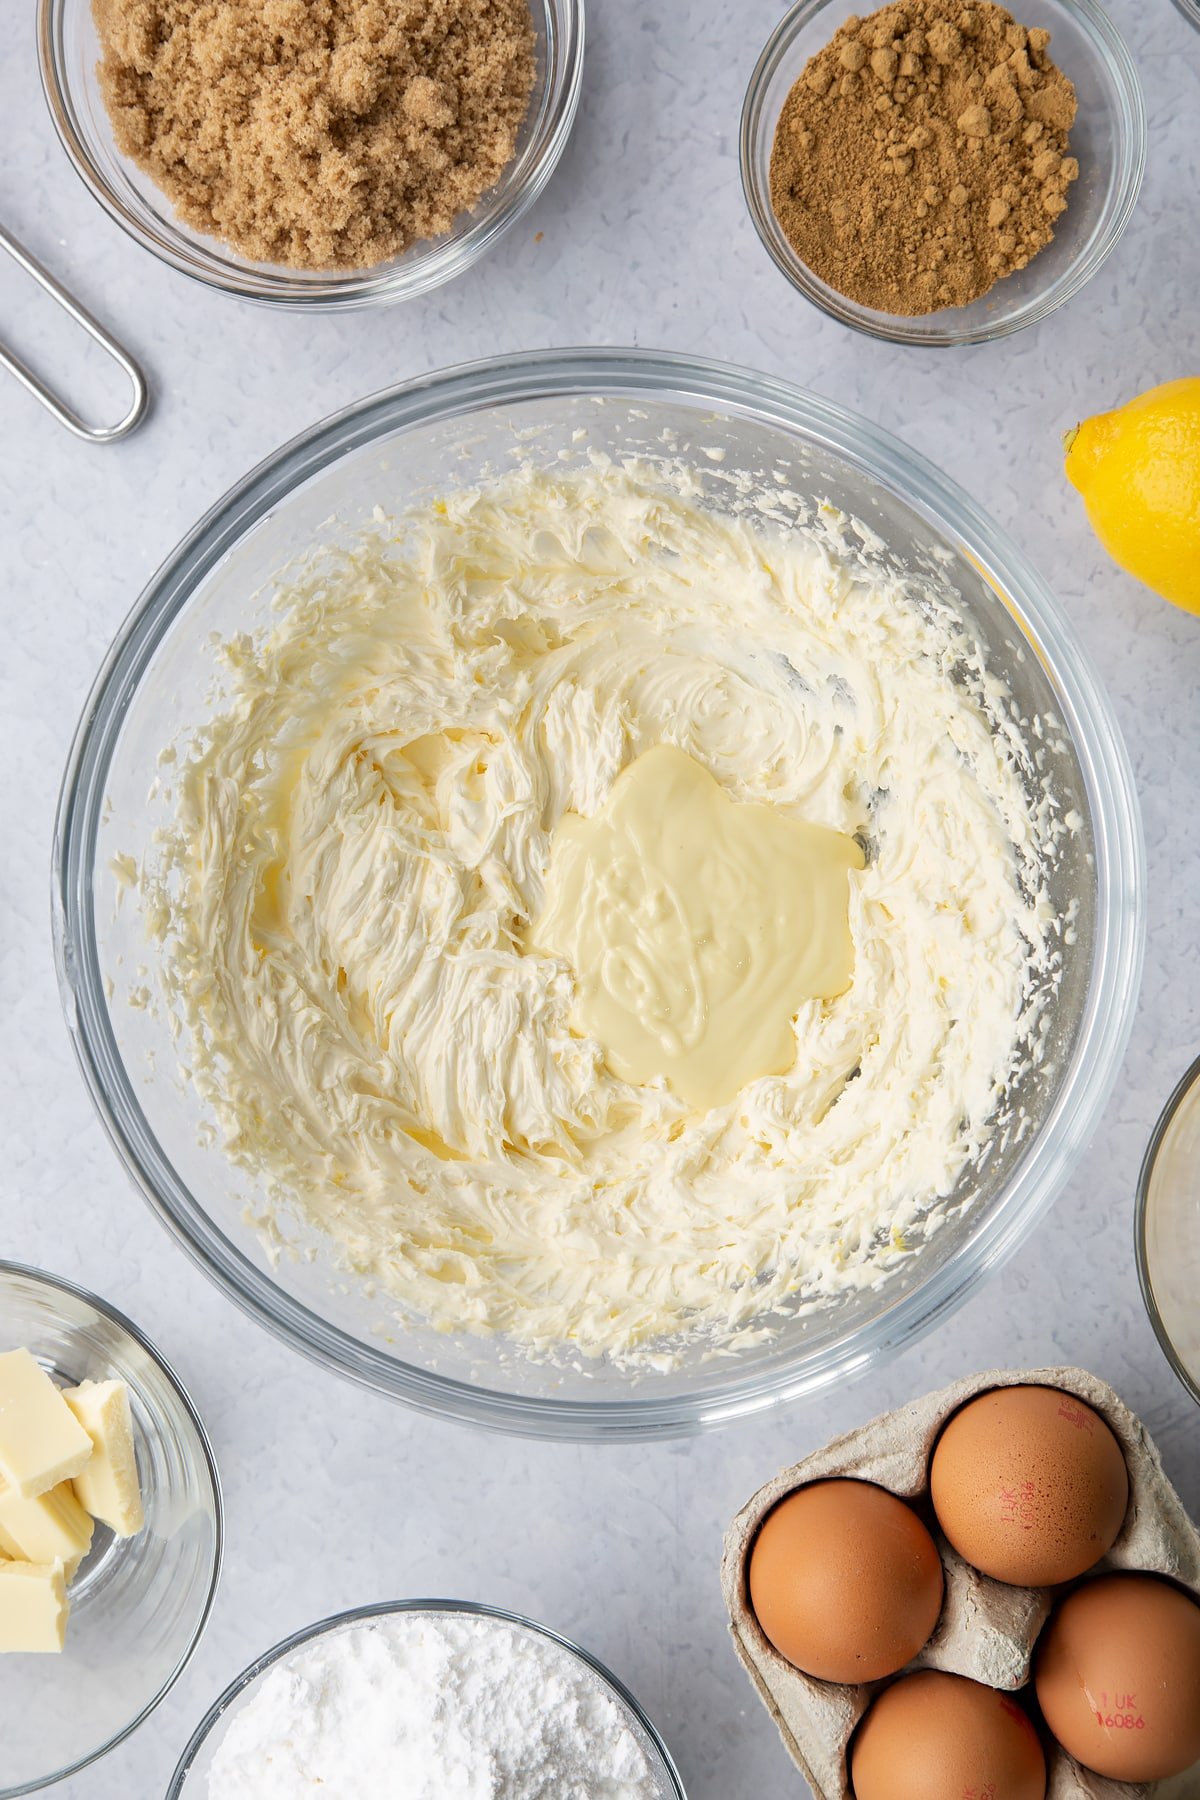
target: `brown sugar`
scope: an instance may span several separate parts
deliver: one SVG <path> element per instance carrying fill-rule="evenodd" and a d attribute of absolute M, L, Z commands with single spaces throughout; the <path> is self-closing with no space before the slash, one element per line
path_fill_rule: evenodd
<path fill-rule="evenodd" d="M 98 74 L 118 146 L 152 177 L 187 225 L 222 239 L 247 258 L 311 269 L 370 266 L 449 230 L 457 215 L 475 205 L 513 158 L 535 78 L 535 38 L 528 0 L 92 0 L 102 51 Z"/>
<path fill-rule="evenodd" d="M 1068 133 L 1076 115 L 1076 90 L 1048 56 L 1049 32 L 1020 26 L 1004 8 L 985 0 L 964 6 L 941 0 L 897 0 L 865 18 L 851 17 L 809 62 L 784 103 L 775 136 L 770 169 L 770 200 L 782 231 L 802 261 L 831 288 L 867 307 L 914 317 L 977 300 L 1000 278 L 1023 267 L 1050 242 L 1079 164 L 1068 153 Z"/>

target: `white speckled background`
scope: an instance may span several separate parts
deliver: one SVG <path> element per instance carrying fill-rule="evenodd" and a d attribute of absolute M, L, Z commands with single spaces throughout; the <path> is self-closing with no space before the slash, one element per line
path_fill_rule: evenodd
<path fill-rule="evenodd" d="M 765 1476 L 843 1428 L 972 1367 L 1074 1361 L 1098 1371 L 1144 1416 L 1192 1510 L 1200 1512 L 1200 1417 L 1162 1359 L 1141 1309 L 1132 1256 L 1132 1195 L 1141 1153 L 1161 1103 L 1200 1045 L 1200 622 L 1175 613 L 1109 567 L 1060 471 L 1059 429 L 1152 383 L 1200 370 L 1200 38 L 1166 0 L 1111 0 L 1145 83 L 1151 134 L 1149 174 L 1134 224 L 1091 288 L 1042 326 L 989 349 L 913 352 L 871 342 L 827 321 L 791 292 L 759 247 L 741 202 L 735 139 L 745 80 L 780 7 L 769 0 L 592 0 L 583 113 L 551 191 L 490 259 L 453 285 L 406 307 L 340 319 L 281 316 L 208 293 L 162 267 L 107 220 L 78 183 L 55 139 L 37 85 L 31 0 L 6 0 L 0 72 L 0 217 L 79 291 L 144 360 L 156 392 L 153 417 L 128 444 L 101 450 L 75 443 L 0 375 L 0 531 L 4 636 L 0 670 L 0 1036 L 5 1154 L 0 1169 L 0 1251 L 73 1278 L 129 1311 L 183 1373 L 213 1435 L 224 1478 L 229 1545 L 224 1581 L 205 1641 L 171 1697 L 127 1745 L 58 1792 L 72 1800 L 146 1800 L 161 1795 L 195 1719 L 246 1661 L 295 1626 L 350 1604 L 417 1593 L 478 1597 L 530 1613 L 586 1643 L 627 1680 L 667 1737 L 693 1800 L 802 1800 L 803 1789 L 727 1644 L 716 1572 L 723 1523 Z M 860 410 L 951 469 L 1041 564 L 1107 679 L 1137 768 L 1151 862 L 1149 958 L 1134 1040 L 1106 1122 L 1056 1209 L 1001 1276 L 887 1373 L 788 1412 L 693 1443 L 614 1450 L 530 1445 L 434 1424 L 320 1374 L 239 1315 L 175 1249 L 124 1176 L 89 1106 L 60 1017 L 49 942 L 49 860 L 54 807 L 69 735 L 101 654 L 147 578 L 179 537 L 237 476 L 286 438 L 347 401 L 417 372 L 512 347 L 628 342 L 705 353 L 781 373 Z M 0 332 L 113 412 L 118 389 L 8 267 L 0 268 Z"/>

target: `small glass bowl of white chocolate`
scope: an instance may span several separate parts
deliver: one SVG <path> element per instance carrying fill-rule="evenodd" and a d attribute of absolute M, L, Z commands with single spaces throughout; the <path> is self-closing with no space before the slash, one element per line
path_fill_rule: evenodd
<path fill-rule="evenodd" d="M 0 1800 L 44 1787 L 84 1767 L 129 1735 L 163 1697 L 189 1660 L 208 1618 L 221 1560 L 222 1514 L 218 1477 L 204 1428 L 172 1371 L 129 1321 L 86 1292 L 35 1270 L 0 1260 Z"/>

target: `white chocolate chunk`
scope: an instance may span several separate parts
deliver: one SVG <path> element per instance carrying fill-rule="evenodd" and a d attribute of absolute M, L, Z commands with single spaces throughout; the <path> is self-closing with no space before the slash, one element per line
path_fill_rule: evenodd
<path fill-rule="evenodd" d="M 23 1499 L 31 1499 L 80 1474 L 92 1453 L 92 1441 L 63 1399 L 62 1395 L 28 1350 L 23 1348 L 0 1354 L 0 1478 Z"/>
<path fill-rule="evenodd" d="M 24 1499 L 11 1488 L 0 1494 L 0 1548 L 11 1558 L 37 1564 L 63 1563 L 67 1581 L 72 1579 L 91 1545 L 93 1534 L 93 1521 L 78 1499 L 70 1482 L 63 1482 L 59 1486 L 31 1499 Z"/>
<path fill-rule="evenodd" d="M 0 1652 L 61 1652 L 64 1644 L 69 1607 L 64 1572 L 61 1563 L 41 1564 L 20 1561 L 0 1561 Z"/>
<path fill-rule="evenodd" d="M 75 1495 L 91 1515 L 110 1527 L 117 1537 L 133 1536 L 143 1528 L 144 1516 L 137 1471 L 131 1410 L 126 1384 L 116 1379 L 98 1383 L 90 1380 L 63 1392 L 64 1400 L 93 1443 L 93 1455 L 74 1483 Z"/>

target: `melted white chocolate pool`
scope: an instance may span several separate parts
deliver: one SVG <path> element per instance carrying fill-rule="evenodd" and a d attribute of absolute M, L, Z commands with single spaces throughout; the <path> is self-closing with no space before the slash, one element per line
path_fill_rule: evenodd
<path fill-rule="evenodd" d="M 660 473 L 600 466 L 579 472 L 523 472 L 421 509 L 321 558 L 279 595 L 269 631 L 225 645 L 226 692 L 211 720 L 179 746 L 173 820 L 142 882 L 190 1072 L 230 1155 L 255 1183 L 254 1214 L 268 1232 L 297 1218 L 332 1244 L 342 1266 L 438 1329 L 498 1332 L 537 1350 L 669 1359 L 691 1327 L 726 1346 L 793 1298 L 873 1283 L 982 1147 L 1037 1021 L 1037 989 L 1056 958 L 1042 869 L 1060 830 L 1052 795 L 1028 804 L 1011 713 L 950 608 L 923 586 L 849 570 L 836 514 L 805 530 L 697 505 Z M 750 985 L 765 1014 L 761 1048 L 722 973 L 707 973 L 707 1004 L 735 1055 L 738 1089 L 675 1069 L 588 1015 L 588 956 L 554 929 L 554 844 L 619 812 L 620 776 L 666 745 L 711 777 L 726 828 L 769 817 L 797 845 L 816 830 L 837 872 L 838 954 L 775 887 Z M 744 906 L 718 890 L 731 867 L 724 854 L 712 871 L 667 870 L 674 892 L 698 886 L 714 934 Z M 671 1026 L 688 1056 L 707 1042 L 683 1002 Z M 663 1023 L 658 1001 L 641 1008 L 646 1036 Z M 565 957 L 528 946 L 532 922 Z M 851 871 L 850 838 L 866 846 L 865 867 Z M 678 981 L 673 949 L 655 977 Z"/>
<path fill-rule="evenodd" d="M 727 1105 L 751 1079 L 786 1072 L 797 1056 L 793 1020 L 803 1001 L 834 998 L 850 984 L 854 955 L 848 920 L 848 871 L 865 865 L 861 848 L 844 834 L 793 818 L 771 805 L 734 805 L 709 773 L 683 751 L 662 744 L 644 753 L 618 776 L 603 809 L 591 820 L 567 813 L 555 831 L 547 873 L 545 906 L 528 939 L 532 945 L 563 957 L 572 967 L 576 992 L 571 1023 L 603 1046 L 610 1071 L 639 1086 L 660 1076 L 694 1108 Z"/>

